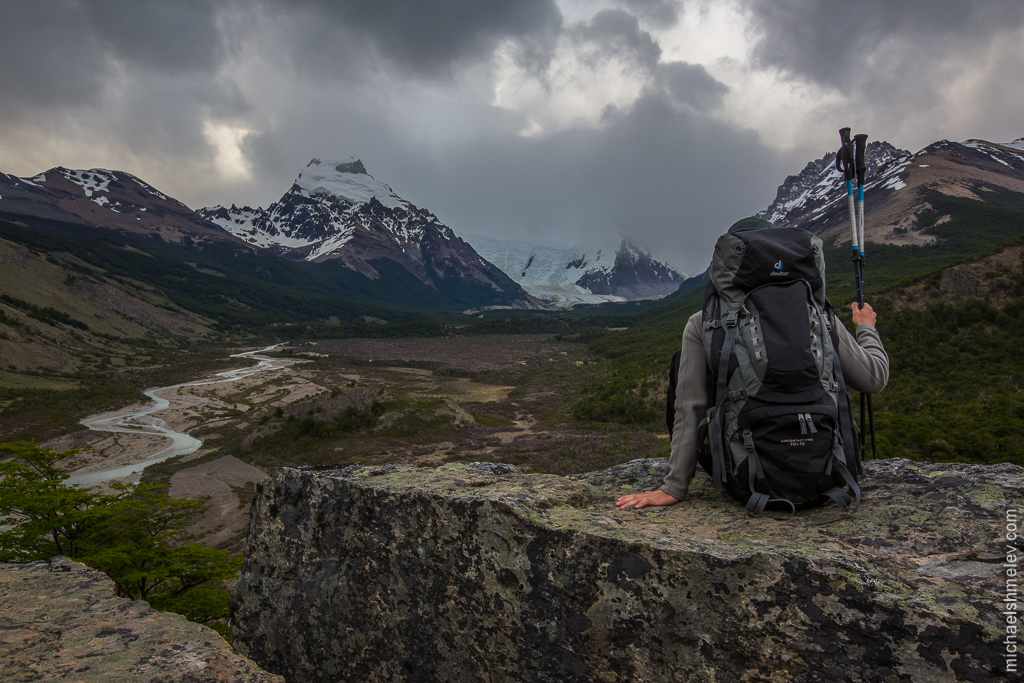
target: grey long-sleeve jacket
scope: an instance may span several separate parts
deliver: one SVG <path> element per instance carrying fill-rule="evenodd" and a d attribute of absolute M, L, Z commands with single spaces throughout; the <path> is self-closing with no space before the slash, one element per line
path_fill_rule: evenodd
<path fill-rule="evenodd" d="M 687 496 L 689 486 L 697 468 L 697 428 L 706 415 L 708 404 L 706 383 L 702 312 L 698 312 L 690 317 L 684 329 L 675 408 L 675 417 L 669 463 L 670 471 L 661 490 L 680 500 Z M 855 339 L 841 322 L 834 319 L 840 342 L 839 357 L 846 385 L 855 390 L 877 395 L 886 386 L 889 374 L 889 360 L 876 329 L 867 323 L 857 326 Z"/>

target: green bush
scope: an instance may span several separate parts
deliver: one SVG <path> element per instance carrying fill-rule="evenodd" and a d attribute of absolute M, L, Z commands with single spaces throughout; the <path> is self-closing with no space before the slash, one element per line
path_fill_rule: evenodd
<path fill-rule="evenodd" d="M 77 452 L 56 453 L 33 442 L 1 443 L 0 448 L 14 457 L 0 464 L 0 513 L 6 526 L 0 534 L 0 561 L 29 562 L 64 555 L 101 571 L 114 581 L 119 597 L 147 600 L 154 608 L 177 612 L 196 622 L 207 623 L 227 617 L 230 598 L 221 581 L 234 577 L 241 567 L 241 557 L 196 543 L 183 542 L 185 533 L 206 507 L 205 501 L 169 498 L 166 485 L 113 485 L 114 494 L 100 494 L 64 483 L 68 473 L 59 463 Z"/>

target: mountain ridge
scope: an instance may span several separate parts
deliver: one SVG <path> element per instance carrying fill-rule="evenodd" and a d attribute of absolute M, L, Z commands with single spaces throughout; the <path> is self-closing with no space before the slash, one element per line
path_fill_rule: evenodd
<path fill-rule="evenodd" d="M 458 283 L 491 292 L 491 300 L 484 307 L 544 308 L 544 303 L 531 297 L 502 271 L 487 261 L 432 213 L 401 198 L 387 185 L 370 176 L 361 160 L 350 157 L 339 158 L 317 157 L 310 161 L 283 196 L 266 208 L 216 206 L 199 209 L 197 213 L 230 234 L 257 248 L 269 250 L 287 259 L 322 264 L 333 262 L 375 280 L 381 276 L 373 261 L 386 258 L 408 270 L 428 286 L 441 290 Z"/>
<path fill-rule="evenodd" d="M 868 174 L 865 186 L 865 238 L 868 242 L 899 244 L 933 244 L 937 238 L 928 229 L 953 219 L 951 214 L 934 215 L 934 194 L 985 201 L 994 200 L 1005 194 L 1024 195 L 1024 138 L 1000 144 L 971 138 L 961 143 L 941 139 L 914 153 L 896 148 L 884 141 L 871 141 L 867 147 Z M 802 227 L 829 241 L 840 243 L 849 239 L 849 219 L 844 178 L 835 168 L 835 153 L 830 153 L 807 164 L 799 174 L 789 176 L 779 188 L 775 200 L 757 215 L 783 227 Z"/>
<path fill-rule="evenodd" d="M 75 170 L 57 166 L 30 178 L 21 178 L 0 172 L 0 217 L 23 224 L 36 221 L 55 221 L 66 224 L 102 227 L 130 234 L 154 236 L 166 242 L 200 246 L 213 243 L 236 243 L 240 247 L 252 249 L 243 242 L 226 235 L 183 203 L 167 195 L 130 173 L 105 169 Z"/>

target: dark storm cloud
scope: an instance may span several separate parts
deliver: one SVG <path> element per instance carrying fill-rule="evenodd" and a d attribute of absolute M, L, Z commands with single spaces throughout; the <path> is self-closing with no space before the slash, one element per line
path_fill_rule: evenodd
<path fill-rule="evenodd" d="M 611 57 L 618 57 L 646 69 L 653 70 L 660 58 L 661 48 L 648 32 L 641 29 L 637 17 L 622 10 L 602 10 L 593 17 L 590 22 L 573 27 L 573 36 L 590 61 L 602 61 Z"/>
<path fill-rule="evenodd" d="M 216 23 L 217 10 L 222 3 L 215 0 L 85 0 L 86 15 L 92 28 L 114 55 L 127 62 L 145 65 L 156 70 L 174 72 L 182 70 L 208 69 L 217 65 L 223 57 L 224 49 Z"/>
<path fill-rule="evenodd" d="M 714 239 L 736 220 L 764 208 L 773 198 L 779 181 L 795 161 L 764 146 L 754 131 L 740 129 L 674 104 L 664 92 L 645 94 L 607 125 L 587 130 L 568 130 L 540 138 L 494 136 L 443 152 L 427 166 L 396 169 L 392 184 L 401 195 L 432 198 L 431 210 L 460 233 L 589 244 L 600 243 L 621 233 L 633 236 L 653 248 L 656 254 L 694 273 L 706 266 Z"/>
<path fill-rule="evenodd" d="M 1019 29 L 1024 23 L 1024 3 L 1019 0 L 987 0 L 981 3 L 956 0 L 859 0 L 853 4 L 845 0 L 747 0 L 746 4 L 756 42 L 753 55 L 762 65 L 780 68 L 797 76 L 837 88 L 851 78 L 857 79 L 866 71 L 923 70 L 952 58 L 964 66 L 970 66 L 972 49 L 984 47 L 995 33 Z M 942 82 L 932 82 L 933 87 L 941 87 Z"/>
<path fill-rule="evenodd" d="M 384 57 L 415 74 L 434 76 L 446 73 L 453 64 L 468 62 L 488 57 L 499 42 L 506 39 L 522 39 L 530 43 L 538 36 L 555 33 L 563 20 L 554 0 L 440 0 L 432 2 L 416 0 L 302 0 L 287 2 L 281 0 L 274 5 L 281 14 L 291 14 L 299 7 L 313 15 L 325 31 L 336 31 L 336 41 L 355 41 L 348 47 L 358 49 L 366 40 Z"/>
<path fill-rule="evenodd" d="M 729 91 L 728 87 L 710 75 L 702 65 L 683 62 L 672 62 L 659 64 L 656 75 L 656 83 L 665 89 L 671 98 L 678 103 L 685 103 L 699 111 L 711 111 L 721 106 L 724 97 Z"/>
<path fill-rule="evenodd" d="M 92 100 L 106 70 L 101 46 L 95 34 L 80 29 L 88 20 L 82 3 L 70 1 L 36 2 L 7 2 L 0 4 L 0 86 L 0 113 L 7 114 L 67 103 L 80 103 Z"/>
<path fill-rule="evenodd" d="M 159 0 L 35 0 L 31 2 L 5 0 L 0 5 L 0 70 L 1 112 L 31 111 L 34 106 L 72 106 L 95 101 L 119 64 L 131 70 L 140 66 L 148 70 L 166 74 L 214 69 L 223 57 L 223 48 L 215 24 L 217 3 L 206 0 L 163 2 Z"/>

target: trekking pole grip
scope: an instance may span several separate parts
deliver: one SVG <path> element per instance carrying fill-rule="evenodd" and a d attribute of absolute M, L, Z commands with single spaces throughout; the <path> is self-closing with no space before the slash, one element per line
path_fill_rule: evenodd
<path fill-rule="evenodd" d="M 867 166 L 865 153 L 866 149 L 867 134 L 858 134 L 854 136 L 855 146 L 855 166 L 858 185 L 861 186 L 865 185 Z"/>
<path fill-rule="evenodd" d="M 842 171 L 846 180 L 847 194 L 852 236 L 852 257 L 855 262 L 855 269 L 857 269 L 857 263 L 860 253 L 858 245 L 858 235 L 853 183 L 856 171 L 855 165 L 853 144 L 850 137 L 851 130 L 848 126 L 839 130 L 841 141 L 841 146 L 837 153 L 836 165 L 838 170 Z"/>

